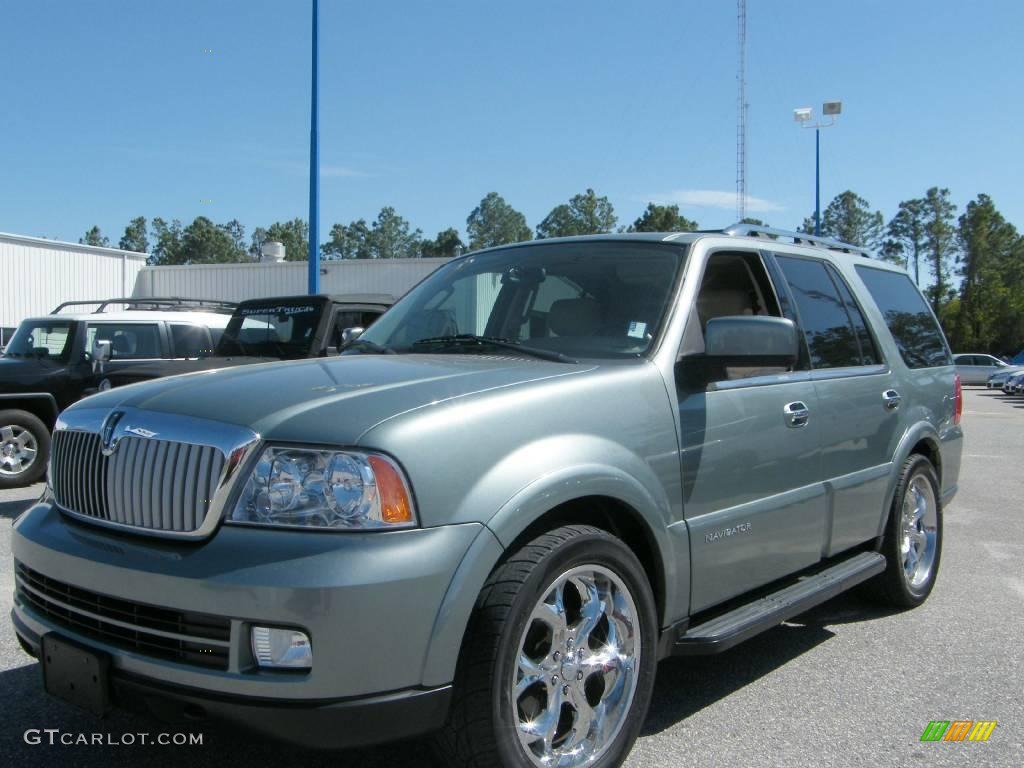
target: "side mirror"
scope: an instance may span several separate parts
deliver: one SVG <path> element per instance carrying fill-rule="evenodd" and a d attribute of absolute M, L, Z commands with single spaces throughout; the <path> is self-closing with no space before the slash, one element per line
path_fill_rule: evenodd
<path fill-rule="evenodd" d="M 95 340 L 93 344 L 91 355 L 92 368 L 94 373 L 103 371 L 103 367 L 106 362 L 110 360 L 112 352 L 112 343 L 108 341 Z"/>
<path fill-rule="evenodd" d="M 341 342 L 340 346 L 344 347 L 357 339 L 361 336 L 365 329 L 361 327 L 350 327 L 343 330 L 341 336 Z"/>
<path fill-rule="evenodd" d="M 790 367 L 797 362 L 799 355 L 799 341 L 796 327 L 792 321 L 784 318 L 757 316 L 728 316 L 709 319 L 705 332 L 705 356 L 722 364 L 740 366 Z"/>

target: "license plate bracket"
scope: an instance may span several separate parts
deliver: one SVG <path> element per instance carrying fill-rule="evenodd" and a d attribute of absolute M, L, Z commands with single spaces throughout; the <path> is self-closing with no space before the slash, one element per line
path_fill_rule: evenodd
<path fill-rule="evenodd" d="M 92 713 L 98 717 L 103 717 L 111 710 L 109 683 L 110 656 L 105 653 L 84 647 L 54 633 L 48 633 L 42 636 L 42 652 L 40 658 L 45 689 L 49 694 Z"/>

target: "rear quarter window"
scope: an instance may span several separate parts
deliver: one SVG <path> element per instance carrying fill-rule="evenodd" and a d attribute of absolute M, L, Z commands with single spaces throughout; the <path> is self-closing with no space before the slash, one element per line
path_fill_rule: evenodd
<path fill-rule="evenodd" d="M 951 365 L 952 359 L 945 338 L 933 314 L 923 297 L 908 276 L 902 273 L 857 265 L 856 270 L 882 314 L 905 364 L 912 369 Z"/>
<path fill-rule="evenodd" d="M 170 328 L 174 349 L 174 356 L 181 358 L 197 358 L 211 355 L 213 351 L 213 343 L 207 328 L 195 325 L 171 323 Z"/>

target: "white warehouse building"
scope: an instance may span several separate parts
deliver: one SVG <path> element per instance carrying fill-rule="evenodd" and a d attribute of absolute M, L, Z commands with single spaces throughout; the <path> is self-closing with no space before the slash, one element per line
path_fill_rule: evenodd
<path fill-rule="evenodd" d="M 147 254 L 5 233 L 0 233 L 0 346 L 4 345 L 19 323 L 26 317 L 46 314 L 65 301 L 131 296 L 137 276 L 146 264 Z"/>
<path fill-rule="evenodd" d="M 270 260 L 252 263 L 147 267 L 147 254 L 12 234 L 0 233 L 0 345 L 2 349 L 23 318 L 48 314 L 62 302 L 100 300 L 124 297 L 179 297 L 231 301 L 306 293 L 308 263 Z M 321 293 L 330 295 L 385 294 L 398 298 L 449 259 L 442 258 L 325 261 L 321 262 Z"/>
<path fill-rule="evenodd" d="M 138 274 L 132 295 L 136 297 L 179 297 L 235 301 L 272 296 L 306 294 L 308 282 L 308 261 L 286 262 L 265 261 L 256 263 L 167 266 L 145 267 Z M 389 294 L 397 299 L 422 279 L 450 259 L 446 258 L 414 258 L 406 259 L 322 260 L 320 293 L 331 295 L 374 294 Z"/>

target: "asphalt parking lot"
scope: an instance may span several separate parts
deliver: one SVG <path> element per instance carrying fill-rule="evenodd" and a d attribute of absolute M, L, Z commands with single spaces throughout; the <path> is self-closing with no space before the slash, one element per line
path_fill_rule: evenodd
<path fill-rule="evenodd" d="M 1024 538 L 1021 521 L 1024 474 L 1024 400 L 982 390 L 965 392 L 965 446 L 960 492 L 945 516 L 945 544 L 938 583 L 929 601 L 917 610 L 900 613 L 881 611 L 855 594 L 843 596 L 717 657 L 669 660 L 661 665 L 651 712 L 627 766 L 1019 766 L 1024 765 L 1024 642 Z M 101 722 L 43 694 L 38 664 L 20 650 L 8 620 L 13 582 L 10 552 L 11 521 L 39 495 L 41 487 L 0 492 L 0 688 L 4 703 L 0 732 L 0 762 L 5 765 L 156 766 L 304 765 L 354 768 L 421 767 L 434 765 L 422 743 L 414 742 L 338 754 L 305 752 L 234 729 L 203 723 L 181 728 L 118 713 Z M 25 743 L 28 729 L 60 729 L 63 733 L 106 734 L 120 742 L 126 734 L 190 731 L 203 734 L 202 746 L 66 746 Z M 987 743 L 920 742 L 922 731 L 931 720 L 993 720 L 999 722 Z"/>

